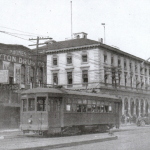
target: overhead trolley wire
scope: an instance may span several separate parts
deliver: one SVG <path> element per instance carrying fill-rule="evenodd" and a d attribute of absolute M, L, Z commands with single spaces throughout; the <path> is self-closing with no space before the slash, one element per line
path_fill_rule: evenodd
<path fill-rule="evenodd" d="M 42 35 L 29 32 L 27 32 L 19 30 L 6 27 L 2 26 L 0 26 L 0 27 L 12 30 L 18 31 L 19 32 L 31 34 L 35 36 L 44 36 Z"/>
<path fill-rule="evenodd" d="M 8 35 L 16 37 L 24 40 L 29 41 L 29 40 L 18 36 L 14 35 L 11 33 L 4 31 L 0 31 L 1 33 L 8 34 Z M 31 42 L 35 43 L 36 42 L 30 41 Z"/>

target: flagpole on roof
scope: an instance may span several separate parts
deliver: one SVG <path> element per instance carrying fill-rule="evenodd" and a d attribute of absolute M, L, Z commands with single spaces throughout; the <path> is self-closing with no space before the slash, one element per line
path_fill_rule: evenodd
<path fill-rule="evenodd" d="M 72 31 L 72 1 L 70 1 L 71 5 L 71 40 L 73 38 Z"/>
<path fill-rule="evenodd" d="M 105 23 L 101 23 L 102 26 L 103 24 L 104 30 L 104 45 L 106 43 L 105 38 Z"/>

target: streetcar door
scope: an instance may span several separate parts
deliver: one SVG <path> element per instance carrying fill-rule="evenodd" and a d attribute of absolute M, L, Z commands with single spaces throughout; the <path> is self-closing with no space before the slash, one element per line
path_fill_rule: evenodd
<path fill-rule="evenodd" d="M 61 106 L 62 100 L 61 98 L 51 98 L 49 99 L 50 101 L 50 106 L 49 121 L 49 125 L 52 127 L 60 127 L 61 113 L 60 115 L 61 110 Z"/>

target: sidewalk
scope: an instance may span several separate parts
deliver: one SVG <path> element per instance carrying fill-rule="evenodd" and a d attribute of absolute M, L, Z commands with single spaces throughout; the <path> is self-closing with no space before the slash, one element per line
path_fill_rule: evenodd
<path fill-rule="evenodd" d="M 111 136 L 107 134 L 109 133 L 97 133 L 93 134 L 77 135 L 73 136 L 57 137 L 50 137 L 44 138 L 36 137 L 32 137 L 26 138 L 28 137 L 23 138 L 23 137 L 21 138 L 17 137 L 19 138 L 14 137 L 6 139 L 0 140 L 1 143 L 0 148 L 1 149 L 5 149 L 10 150 L 14 149 L 25 150 L 39 150 L 43 149 L 46 150 L 59 148 L 70 147 L 79 145 L 83 145 L 88 144 L 102 142 L 107 141 L 114 140 L 118 139 L 118 137 L 113 135 Z M 7 145 L 4 143 L 8 143 Z"/>
<path fill-rule="evenodd" d="M 111 140 L 115 140 L 119 138 L 114 134 L 110 135 L 107 133 L 100 133 L 90 134 L 80 135 L 61 137 L 57 137 L 41 138 L 37 137 L 31 138 L 33 137 L 28 138 L 24 138 L 21 136 L 17 136 L 19 135 L 23 135 L 23 134 L 20 129 L 10 129 L 6 130 L 0 130 L 0 141 L 3 143 L 7 142 L 8 139 L 9 143 L 8 145 L 1 144 L 0 149 L 10 149 L 29 150 L 39 150 L 44 148 L 45 150 L 57 148 L 68 147 L 72 146 L 81 145 L 92 143 L 102 142 Z M 111 130 L 114 132 L 126 131 L 133 130 L 150 127 L 150 126 L 146 125 L 145 127 L 138 127 L 134 124 L 130 124 L 126 125 L 120 125 L 122 126 L 118 129 L 115 128 Z M 17 137 L 17 141 L 16 139 Z M 20 138 L 21 137 L 23 138 Z"/>

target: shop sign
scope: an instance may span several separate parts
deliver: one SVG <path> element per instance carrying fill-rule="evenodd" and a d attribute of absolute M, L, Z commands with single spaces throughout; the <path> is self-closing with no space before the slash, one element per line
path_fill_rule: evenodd
<path fill-rule="evenodd" d="M 30 59 L 23 58 L 19 56 L 20 57 L 16 56 L 13 56 L 4 54 L 0 54 L 0 59 L 6 61 L 16 63 L 23 64 L 31 66 L 35 66 L 36 65 L 34 61 Z M 44 62 L 40 62 L 40 60 L 37 65 L 40 67 L 44 67 Z"/>

